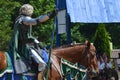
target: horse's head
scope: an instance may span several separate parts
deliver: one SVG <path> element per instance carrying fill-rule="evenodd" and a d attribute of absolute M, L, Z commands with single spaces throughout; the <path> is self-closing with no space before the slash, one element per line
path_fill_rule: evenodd
<path fill-rule="evenodd" d="M 96 51 L 95 46 L 88 41 L 86 41 L 85 44 L 85 49 L 83 55 L 83 59 L 85 60 L 83 60 L 85 65 L 88 70 L 89 75 L 90 77 L 94 77 L 97 76 L 97 75 L 99 72 L 97 59 L 96 55 Z"/>
<path fill-rule="evenodd" d="M 79 44 L 79 43 L 68 45 L 62 46 L 61 48 L 53 50 L 54 54 L 58 57 L 59 57 L 59 59 L 63 58 L 73 63 L 78 63 L 84 66 L 88 69 L 88 73 L 90 73 L 90 75 L 95 76 L 97 76 L 95 75 L 99 72 L 97 59 L 96 56 L 96 51 L 95 46 L 88 41 L 87 41 L 83 44 Z"/>

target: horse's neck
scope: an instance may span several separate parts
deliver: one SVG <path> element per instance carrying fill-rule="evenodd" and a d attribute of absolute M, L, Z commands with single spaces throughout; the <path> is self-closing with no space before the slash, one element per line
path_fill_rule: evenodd
<path fill-rule="evenodd" d="M 56 69 L 62 78 L 61 68 L 60 67 L 61 59 L 55 55 L 52 54 L 51 56 L 51 60 L 53 65 L 55 69 L 55 71 Z"/>
<path fill-rule="evenodd" d="M 64 48 L 54 50 L 52 51 L 56 54 L 55 55 L 61 58 L 63 58 L 71 62 L 77 63 L 75 62 L 80 61 L 80 57 L 81 58 L 83 53 L 85 49 L 84 50 L 84 46 L 80 45 L 82 46 L 76 46 Z"/>

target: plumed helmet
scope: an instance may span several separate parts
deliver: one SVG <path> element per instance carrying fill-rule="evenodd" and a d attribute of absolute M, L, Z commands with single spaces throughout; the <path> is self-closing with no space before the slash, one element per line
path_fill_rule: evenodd
<path fill-rule="evenodd" d="M 23 7 L 22 5 L 19 11 L 19 15 L 20 14 L 28 16 L 31 16 L 33 13 L 34 9 L 32 5 L 28 4 L 24 4 Z"/>

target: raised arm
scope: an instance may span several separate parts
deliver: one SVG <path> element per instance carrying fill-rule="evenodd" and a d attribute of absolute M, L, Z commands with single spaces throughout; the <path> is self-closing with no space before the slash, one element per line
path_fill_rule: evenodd
<path fill-rule="evenodd" d="M 47 15 L 41 15 L 43 16 L 39 16 L 38 18 L 32 18 L 28 16 L 22 18 L 22 23 L 27 26 L 30 25 L 37 25 L 38 23 L 42 23 L 47 21 L 49 18 Z"/>
<path fill-rule="evenodd" d="M 28 16 L 23 17 L 22 19 L 22 23 L 25 25 L 37 25 L 37 24 L 45 22 L 51 18 L 52 18 L 57 14 L 57 10 L 53 10 L 53 11 L 45 15 L 42 15 L 36 18 L 32 18 Z"/>

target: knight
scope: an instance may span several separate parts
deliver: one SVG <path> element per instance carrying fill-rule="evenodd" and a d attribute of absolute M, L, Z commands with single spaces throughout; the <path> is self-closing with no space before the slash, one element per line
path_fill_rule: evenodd
<path fill-rule="evenodd" d="M 42 80 L 42 78 L 44 71 L 46 67 L 46 64 L 48 60 L 48 55 L 44 49 L 42 48 L 41 47 L 40 43 L 32 34 L 32 27 L 35 25 L 40 24 L 47 21 L 48 20 L 52 18 L 57 14 L 57 10 L 56 9 L 44 15 L 40 15 L 40 16 L 36 18 L 32 18 L 32 16 L 34 9 L 32 5 L 28 4 L 24 4 L 24 6 L 23 4 L 19 10 L 19 16 L 16 18 L 13 32 L 9 45 L 9 51 L 8 49 L 9 54 L 13 56 L 14 60 L 13 61 L 16 75 L 17 74 L 22 74 L 27 72 L 30 71 L 31 67 L 30 67 L 34 61 L 37 65 L 37 71 L 41 73 L 38 73 L 38 80 Z M 46 58 L 47 56 L 47 59 L 43 59 L 42 55 L 44 54 Z"/>

